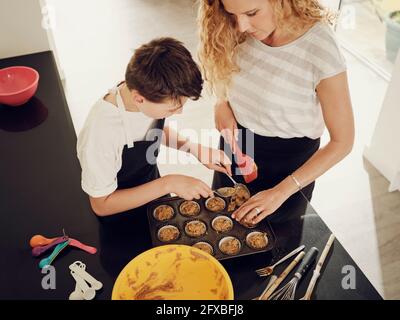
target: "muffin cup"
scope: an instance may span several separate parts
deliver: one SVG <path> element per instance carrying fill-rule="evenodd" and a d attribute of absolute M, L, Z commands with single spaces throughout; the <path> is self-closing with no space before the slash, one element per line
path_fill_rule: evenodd
<path fill-rule="evenodd" d="M 268 245 L 269 240 L 266 234 L 266 233 L 261 232 L 257 231 L 256 231 L 249 233 L 246 237 L 246 242 L 247 246 L 248 246 L 252 249 L 256 250 L 260 250 L 265 249 Z M 265 238 L 266 242 L 266 246 L 264 247 L 258 248 L 254 247 L 250 244 L 249 240 L 251 236 L 258 235 L 258 234 L 262 235 Z"/>
<path fill-rule="evenodd" d="M 200 205 L 195 201 L 187 200 L 188 201 L 183 201 L 179 206 L 179 212 L 182 216 L 187 217 L 194 217 L 199 215 L 201 211 Z M 197 209 L 197 213 L 195 214 L 191 214 L 183 213 L 181 209 L 182 205 L 186 203 L 190 203 L 195 205 Z"/>
<path fill-rule="evenodd" d="M 233 223 L 232 219 L 226 216 L 219 216 L 215 218 L 214 218 L 211 223 L 211 225 L 213 229 L 214 230 L 219 233 L 225 233 L 231 231 L 233 228 Z M 218 220 L 219 220 L 219 219 L 228 221 L 232 224 L 231 225 L 230 229 L 226 230 L 227 231 L 222 231 L 218 230 L 214 227 L 214 223 Z"/>
<path fill-rule="evenodd" d="M 259 225 L 257 224 L 251 224 L 243 222 L 239 222 L 239 224 L 248 229 L 253 229 L 257 227 Z"/>
<path fill-rule="evenodd" d="M 153 211 L 153 215 L 154 219 L 156 219 L 158 221 L 163 222 L 173 219 L 175 215 L 175 211 L 173 207 L 169 205 L 160 205 L 156 207 Z M 157 218 L 156 214 L 156 210 L 161 207 L 168 207 L 172 209 L 172 216 L 170 218 L 166 219 L 161 219 Z"/>
<path fill-rule="evenodd" d="M 209 254 L 214 255 L 214 251 L 213 247 L 210 243 L 203 241 L 199 241 L 201 242 L 198 242 L 192 245 L 192 246 L 197 248 L 196 246 L 197 244 L 201 244 L 206 246 L 210 249 L 211 253 Z M 199 248 L 197 249 L 199 249 L 203 251 L 203 252 L 207 252 L 208 254 L 208 252 L 203 250 Z"/>
<path fill-rule="evenodd" d="M 211 212 L 218 212 L 223 211 L 226 207 L 226 203 L 224 199 L 220 197 L 210 197 L 212 198 L 208 198 L 205 202 L 206 209 Z M 212 210 L 208 207 L 208 203 L 213 199 L 220 199 L 223 203 L 223 207 L 221 209 L 217 210 Z"/>
<path fill-rule="evenodd" d="M 251 194 L 249 190 L 246 186 L 242 184 L 238 184 L 236 187 L 237 190 L 235 195 L 236 201 L 236 206 L 239 207 L 249 199 L 251 198 Z M 244 190 L 246 193 L 247 194 L 246 199 L 242 199 L 242 201 L 239 201 L 238 192 L 239 194 L 240 189 Z"/>
<path fill-rule="evenodd" d="M 158 230 L 157 235 L 158 239 L 162 242 L 166 243 L 171 242 L 176 240 L 180 238 L 181 233 L 177 227 L 173 225 L 166 225 L 162 227 Z M 168 228 L 172 228 L 177 230 L 178 232 L 178 236 L 176 238 L 169 240 L 165 240 L 161 239 L 160 234 L 161 231 L 166 229 Z"/>
<path fill-rule="evenodd" d="M 207 233 L 207 224 L 200 220 L 191 220 L 185 224 L 184 229 L 186 235 L 192 238 L 199 238 L 203 236 Z M 205 229 L 204 233 L 200 234 L 201 235 L 196 235 L 190 234 L 187 229 L 187 228 L 190 224 L 194 224 L 195 223 L 200 223 L 205 226 L 204 230 Z"/>
<path fill-rule="evenodd" d="M 235 237 L 229 236 L 222 238 L 219 242 L 218 247 L 221 252 L 226 255 L 233 256 L 239 254 L 242 248 L 242 244 L 241 244 L 240 240 Z M 230 240 L 232 239 L 236 239 L 238 241 L 239 245 L 239 250 L 237 252 L 233 253 L 227 253 L 222 250 L 221 249 L 221 245 L 225 242 Z"/>
<path fill-rule="evenodd" d="M 221 187 L 216 190 L 219 194 L 221 197 L 228 198 L 232 197 L 235 194 L 236 190 L 234 187 Z M 224 192 L 225 191 L 227 192 Z"/>

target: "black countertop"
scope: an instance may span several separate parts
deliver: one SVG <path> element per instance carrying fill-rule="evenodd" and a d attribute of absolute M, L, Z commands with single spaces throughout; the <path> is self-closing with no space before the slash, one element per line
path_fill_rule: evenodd
<path fill-rule="evenodd" d="M 0 68 L 15 65 L 26 65 L 34 68 L 40 72 L 39 88 L 34 98 L 22 107 L 14 108 L 0 105 L 0 148 L 1 152 L 0 169 L 0 248 L 2 256 L 0 260 L 0 299 L 66 299 L 74 289 L 75 282 L 69 273 L 68 265 L 79 259 L 86 264 L 88 272 L 105 284 L 95 299 L 110 299 L 114 281 L 125 264 L 138 254 L 151 247 L 146 217 L 125 213 L 114 219 L 100 220 L 92 213 L 87 195 L 80 188 L 80 167 L 76 155 L 76 136 L 52 52 L 35 54 L 0 60 Z M 278 241 L 278 248 L 272 252 L 222 261 L 232 279 L 236 299 L 252 299 L 262 292 L 268 280 L 257 277 L 253 270 L 269 264 L 301 244 L 305 244 L 308 249 L 315 245 L 321 252 L 331 232 L 305 198 L 299 196 L 281 208 L 278 214 L 286 221 L 272 224 Z M 314 299 L 382 299 L 339 242 L 335 240 L 313 295 Z M 60 236 L 63 228 L 72 237 L 100 249 L 97 254 L 91 255 L 73 248 L 66 248 L 53 263 L 56 271 L 56 290 L 44 290 L 41 285 L 44 276 L 38 266 L 40 258 L 32 258 L 29 240 L 33 235 L 40 234 L 50 237 Z M 356 289 L 342 289 L 343 270 L 344 266 L 353 266 L 356 273 Z M 313 273 L 309 272 L 298 289 L 298 295 L 302 296 Z M 276 268 L 276 273 L 280 272 L 286 265 Z"/>

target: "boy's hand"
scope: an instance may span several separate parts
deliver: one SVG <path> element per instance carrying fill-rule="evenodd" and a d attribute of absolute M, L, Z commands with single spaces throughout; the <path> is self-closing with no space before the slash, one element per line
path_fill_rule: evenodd
<path fill-rule="evenodd" d="M 181 175 L 168 175 L 164 177 L 166 182 L 168 193 L 174 193 L 178 196 L 186 200 L 200 199 L 202 197 L 206 198 L 214 196 L 213 192 L 207 184 L 200 180 L 192 177 Z"/>
<path fill-rule="evenodd" d="M 190 151 L 203 165 L 212 170 L 219 171 L 217 172 L 225 173 L 231 176 L 232 175 L 231 168 L 232 163 L 224 151 L 208 147 L 203 146 L 199 144 L 190 144 Z"/>

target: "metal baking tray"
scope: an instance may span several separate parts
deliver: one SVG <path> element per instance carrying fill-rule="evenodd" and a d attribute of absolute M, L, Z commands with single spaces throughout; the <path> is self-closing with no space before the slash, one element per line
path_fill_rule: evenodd
<path fill-rule="evenodd" d="M 211 245 L 213 251 L 212 255 L 218 260 L 222 260 L 270 251 L 275 247 L 276 239 L 272 229 L 269 223 L 266 219 L 262 220 L 256 227 L 248 228 L 231 219 L 233 223 L 231 230 L 223 233 L 215 231 L 212 225 L 213 219 L 220 216 L 230 218 L 231 213 L 227 212 L 227 206 L 229 202 L 229 197 L 222 198 L 225 202 L 225 208 L 217 212 L 212 212 L 205 206 L 208 199 L 192 200 L 200 206 L 200 211 L 196 216 L 188 217 L 181 214 L 179 207 L 185 200 L 178 197 L 170 197 L 156 200 L 148 204 L 147 208 L 147 212 L 152 242 L 154 247 L 168 244 L 182 244 L 191 246 L 199 242 L 205 242 Z M 247 244 L 246 237 L 253 232 L 259 232 L 263 233 L 267 236 L 268 242 L 266 247 L 259 249 L 254 249 Z M 226 254 L 220 250 L 220 241 L 226 237 L 234 237 L 240 241 L 240 250 L 235 254 Z M 194 220 L 204 222 L 206 227 L 206 231 L 204 235 L 196 237 L 190 236 L 185 232 L 185 227 L 189 222 Z M 176 239 L 169 241 L 161 241 L 159 238 L 159 230 L 164 227 L 171 225 L 175 227 L 179 230 L 179 235 Z M 164 221 L 160 221 L 155 218 L 155 210 L 161 205 L 166 205 L 173 208 L 173 217 Z"/>

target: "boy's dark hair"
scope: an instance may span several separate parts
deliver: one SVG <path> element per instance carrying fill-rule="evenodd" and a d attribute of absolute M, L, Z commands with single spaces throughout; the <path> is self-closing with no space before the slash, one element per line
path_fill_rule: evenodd
<path fill-rule="evenodd" d="M 164 102 L 167 98 L 177 102 L 180 97 L 187 97 L 196 100 L 200 97 L 203 85 L 203 81 L 201 73 L 198 66 L 194 61 L 190 53 L 181 42 L 171 38 L 158 38 L 142 46 L 136 50 L 127 67 L 125 77 L 127 87 L 131 90 L 135 89 L 144 97 L 148 100 L 155 103 L 159 103 Z"/>

